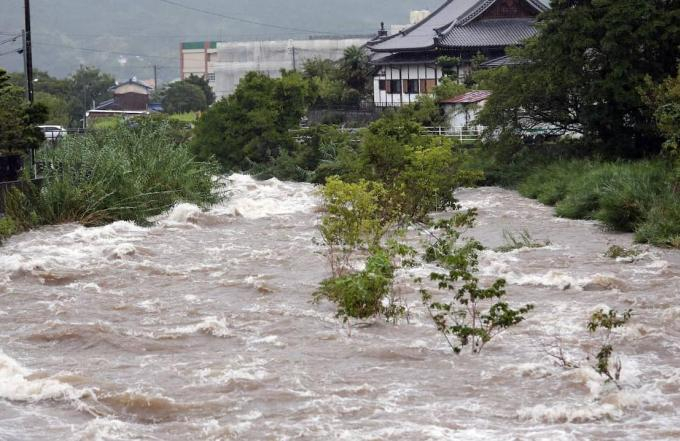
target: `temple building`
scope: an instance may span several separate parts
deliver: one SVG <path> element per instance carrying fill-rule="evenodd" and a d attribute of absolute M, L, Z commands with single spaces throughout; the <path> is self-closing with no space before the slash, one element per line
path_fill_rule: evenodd
<path fill-rule="evenodd" d="M 372 62 L 378 68 L 374 80 L 374 104 L 381 107 L 397 106 L 414 102 L 419 95 L 429 93 L 441 80 L 444 75 L 452 75 L 462 81 L 470 72 L 473 62 L 485 61 L 487 65 L 502 64 L 508 61 L 505 52 L 507 47 L 520 45 L 524 40 L 534 35 L 536 31 L 534 25 L 537 15 L 549 9 L 549 0 L 447 0 L 444 4 L 420 22 L 390 37 L 384 29 L 368 46 L 372 54 Z"/>

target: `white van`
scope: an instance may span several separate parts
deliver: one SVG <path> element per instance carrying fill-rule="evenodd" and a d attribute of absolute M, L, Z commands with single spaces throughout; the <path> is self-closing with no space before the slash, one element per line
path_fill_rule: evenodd
<path fill-rule="evenodd" d="M 55 125 L 42 125 L 38 126 L 43 133 L 47 141 L 56 141 L 61 139 L 67 135 L 67 131 L 61 126 Z"/>

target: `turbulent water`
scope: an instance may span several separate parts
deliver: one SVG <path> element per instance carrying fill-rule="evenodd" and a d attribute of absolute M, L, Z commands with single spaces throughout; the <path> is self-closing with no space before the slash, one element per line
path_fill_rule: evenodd
<path fill-rule="evenodd" d="M 353 330 L 351 338 L 334 317 L 333 305 L 309 303 L 317 282 L 328 276 L 325 261 L 314 241 L 319 205 L 312 185 L 256 180 L 237 174 L 228 179 L 229 199 L 206 213 L 191 205 L 179 205 L 146 229 L 126 222 L 90 229 L 68 224 L 15 236 L 0 251 L 0 440 L 441 440 L 573 440 L 594 439 L 667 440 L 680 438 L 680 252 L 649 248 L 636 258 L 615 260 L 602 255 L 612 243 L 631 247 L 631 236 L 604 232 L 596 223 L 553 218 L 552 210 L 498 187 L 464 190 L 457 195 L 465 207 L 479 207 L 478 224 L 470 233 L 491 249 L 503 243 L 502 231 L 527 231 L 536 239 L 551 241 L 547 247 L 502 253 L 484 250 L 479 267 L 485 282 L 501 276 L 507 279 L 510 302 L 537 305 L 525 322 L 490 343 L 481 355 L 453 355 L 432 326 L 406 273 L 399 278 L 396 288 L 411 306 L 411 322 L 395 326 L 379 322 Z M 545 353 L 558 339 L 569 356 L 579 360 L 593 347 L 585 326 L 590 314 L 602 306 L 635 310 L 631 324 L 614 335 L 622 365 L 621 390 L 605 382 L 591 368 L 562 369 Z"/>

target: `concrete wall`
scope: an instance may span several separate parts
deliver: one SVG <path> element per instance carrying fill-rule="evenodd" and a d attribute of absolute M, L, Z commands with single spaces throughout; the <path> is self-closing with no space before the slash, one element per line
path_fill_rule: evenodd
<path fill-rule="evenodd" d="M 295 68 L 301 70 L 305 61 L 316 57 L 336 60 L 341 58 L 345 49 L 351 46 L 361 46 L 367 43 L 366 39 L 331 39 L 326 40 L 300 40 L 217 43 L 217 59 L 213 64 L 215 72 L 214 92 L 218 98 L 230 95 L 234 91 L 240 80 L 250 71 L 257 71 L 275 77 L 279 77 L 281 69 L 292 70 L 294 67 L 293 62 L 295 58 Z"/>

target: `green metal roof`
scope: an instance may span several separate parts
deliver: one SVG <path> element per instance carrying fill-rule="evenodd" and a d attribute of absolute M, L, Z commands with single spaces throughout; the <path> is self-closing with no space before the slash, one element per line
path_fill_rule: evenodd
<path fill-rule="evenodd" d="M 204 49 L 205 45 L 206 42 L 183 42 L 182 45 L 182 49 L 189 50 L 191 50 Z M 217 43 L 216 41 L 210 41 L 209 44 L 209 48 L 214 49 L 216 49 Z"/>

